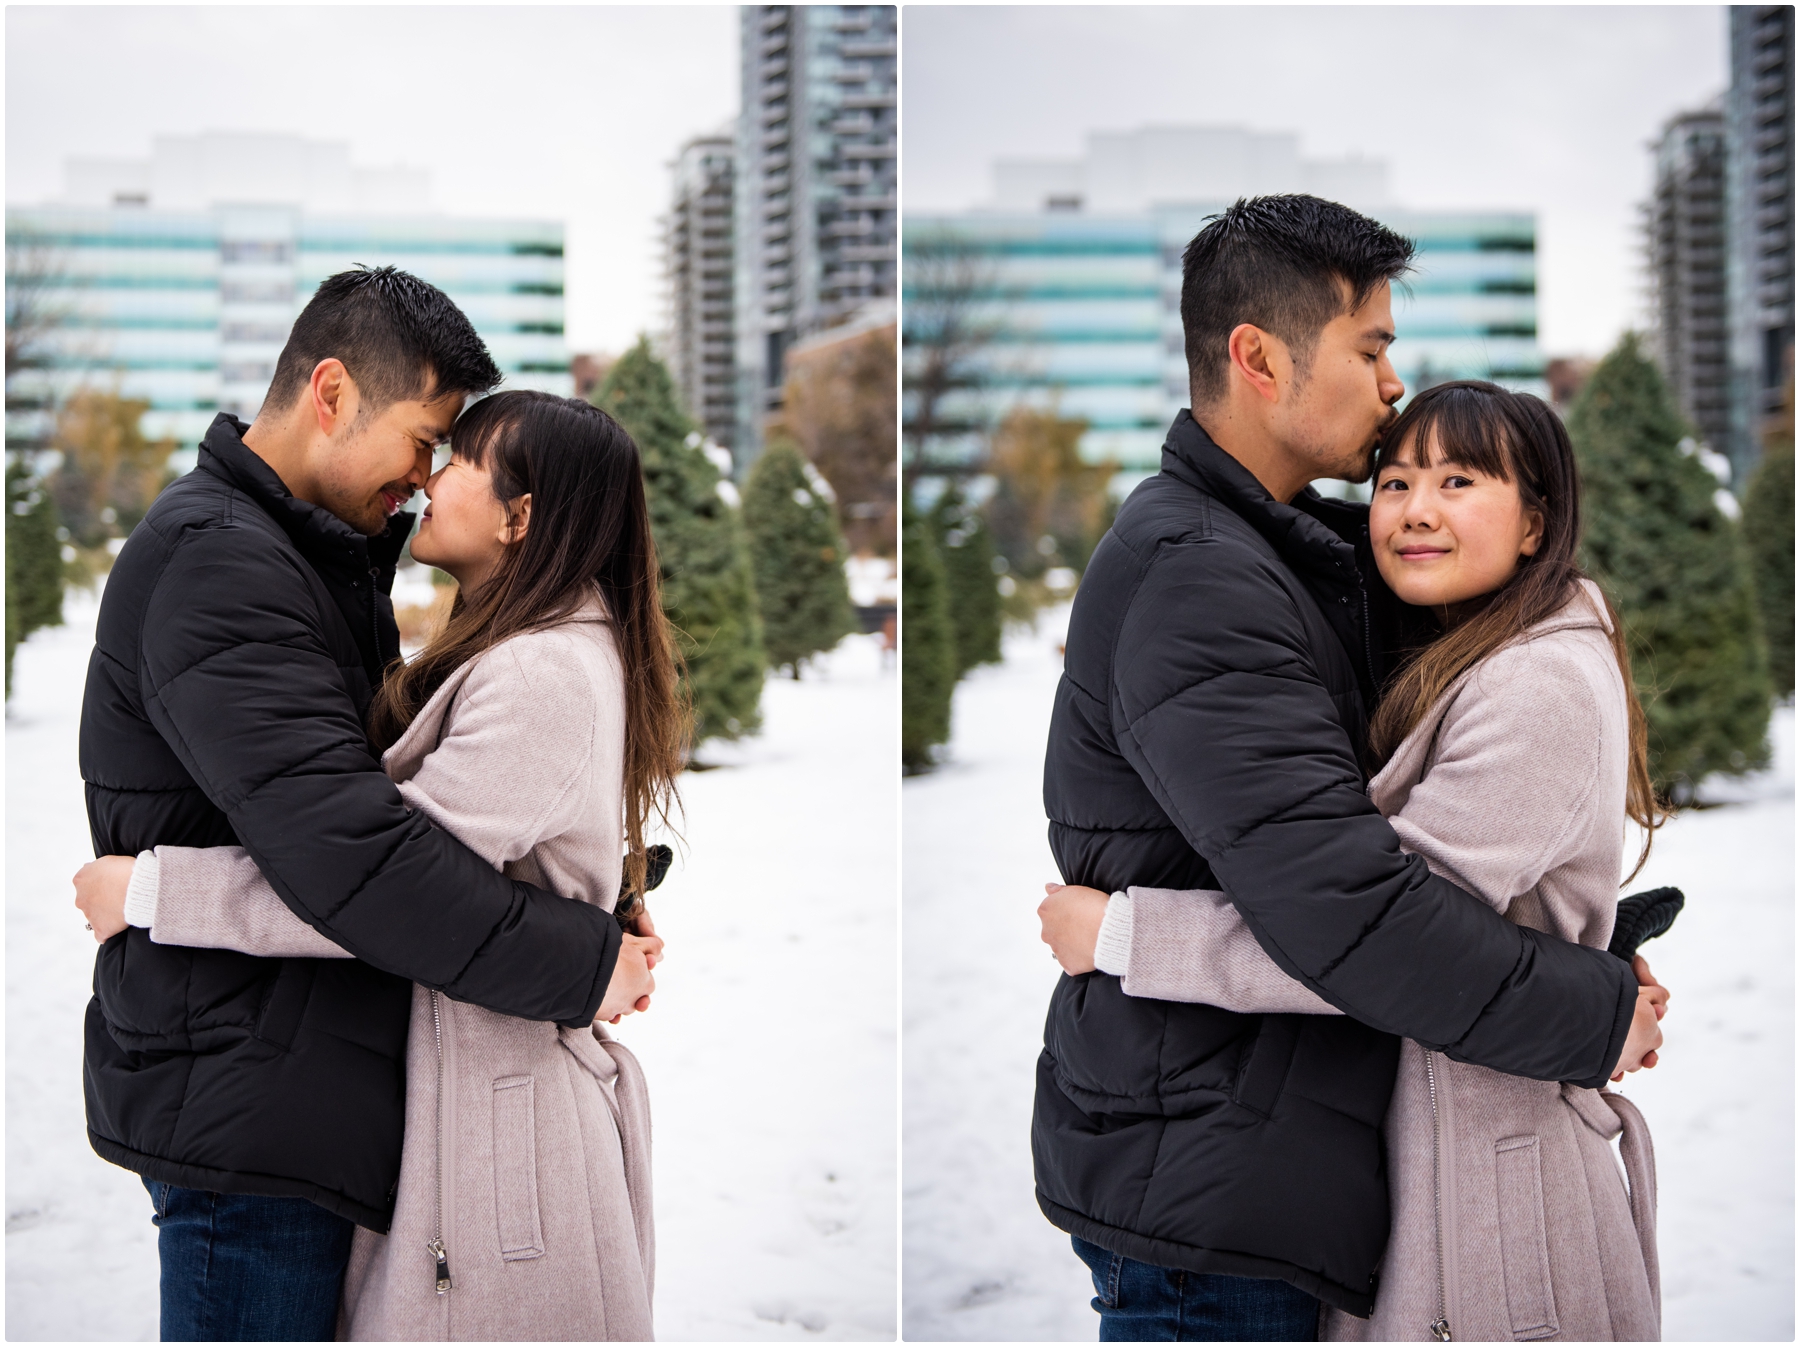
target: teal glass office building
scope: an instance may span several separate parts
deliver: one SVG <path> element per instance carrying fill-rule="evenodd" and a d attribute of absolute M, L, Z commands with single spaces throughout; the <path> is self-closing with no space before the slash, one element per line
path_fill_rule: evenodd
<path fill-rule="evenodd" d="M 505 375 L 505 385 L 572 394 L 573 386 L 564 333 L 564 237 L 561 223 L 435 216 L 330 216 L 282 206 L 228 206 L 183 212 L 125 205 L 9 207 L 6 226 L 10 312 L 29 291 L 29 303 L 46 318 L 29 367 L 10 380 L 7 414 L 8 447 L 44 444 L 56 406 L 81 387 L 111 390 L 149 402 L 141 427 L 150 439 L 174 438 L 179 469 L 192 464 L 193 449 L 218 411 L 254 418 L 294 318 L 325 277 L 361 264 L 397 266 L 443 288 L 470 318 Z"/>
<path fill-rule="evenodd" d="M 1050 407 L 1089 423 L 1080 448 L 1089 462 L 1117 461 L 1124 484 L 1157 468 L 1166 429 L 1189 396 L 1179 305 L 1182 251 L 1218 206 L 1162 206 L 1134 214 L 978 211 L 906 218 L 903 242 L 903 294 L 912 326 L 906 356 L 911 374 L 920 369 L 919 322 L 930 322 L 934 303 L 917 288 L 952 272 L 962 278 L 965 327 L 983 334 L 961 377 L 939 402 L 934 420 L 942 429 L 917 447 L 921 469 L 964 473 L 980 462 L 988 432 L 1015 406 Z M 1487 378 L 1524 391 L 1547 395 L 1537 338 L 1535 217 L 1527 213 L 1463 214 L 1379 211 L 1382 221 L 1418 241 L 1418 267 L 1394 302 L 1397 335 L 1391 356 L 1410 391 L 1452 378 Z M 947 271 L 944 262 L 910 265 L 925 255 L 958 259 Z"/>

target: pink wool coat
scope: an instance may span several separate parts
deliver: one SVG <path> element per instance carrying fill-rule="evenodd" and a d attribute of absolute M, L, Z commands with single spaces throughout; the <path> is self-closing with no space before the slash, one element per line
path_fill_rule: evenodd
<path fill-rule="evenodd" d="M 1456 1340 L 1656 1340 L 1660 1335 L 1654 1163 L 1648 1132 L 1636 1108 L 1620 1095 L 1519 1078 L 1449 1059 L 1407 1039 L 1385 1129 L 1394 1222 L 1370 1321 L 1328 1310 L 1323 1335 L 1335 1340 L 1430 1340 L 1440 1318 Z M 1515 922 L 1601 949 L 1610 941 L 1621 871 L 1628 741 L 1627 703 L 1598 591 L 1587 582 L 1565 608 L 1455 681 L 1368 788 L 1408 851 Z M 1119 914 L 1109 912 L 1101 943 L 1127 951 L 1123 978 L 1127 994 L 1212 1004 L 1247 1012 L 1339 1013 L 1281 971 L 1260 946 L 1220 892 L 1132 889 Z M 1608 1143 L 1621 1135 L 1625 1174 Z"/>
<path fill-rule="evenodd" d="M 395 1217 L 389 1235 L 356 1229 L 340 1319 L 339 1336 L 360 1340 L 644 1340 L 652 1337 L 653 1239 L 648 1105 L 642 1073 L 633 1055 L 597 1025 L 591 1032 L 510 1018 L 415 987 L 408 1056 L 406 1127 Z M 441 686 L 382 762 L 408 802 L 508 874 L 611 910 L 622 869 L 624 670 L 598 599 L 558 626 L 510 639 L 462 666 Z M 156 848 L 155 942 L 234 949 L 265 956 L 349 957 L 282 904 L 241 848 Z M 452 1288 L 440 1296 L 431 1242 L 442 1233 Z"/>

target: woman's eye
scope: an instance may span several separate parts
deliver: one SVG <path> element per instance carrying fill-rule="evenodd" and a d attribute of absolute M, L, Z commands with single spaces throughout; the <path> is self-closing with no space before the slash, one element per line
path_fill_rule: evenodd
<path fill-rule="evenodd" d="M 1406 489 L 1406 485 L 1404 481 L 1400 479 L 1388 479 L 1379 485 L 1378 490 L 1387 491 L 1402 491 Z"/>
<path fill-rule="evenodd" d="M 1474 485 L 1473 480 L 1465 476 L 1459 475 L 1454 475 L 1446 480 L 1445 485 L 1448 487 L 1466 487 Z"/>

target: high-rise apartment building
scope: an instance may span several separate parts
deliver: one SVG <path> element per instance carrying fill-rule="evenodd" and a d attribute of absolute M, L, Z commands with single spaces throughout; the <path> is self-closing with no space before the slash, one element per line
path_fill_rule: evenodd
<path fill-rule="evenodd" d="M 742 109 L 737 134 L 736 246 L 737 428 L 732 447 L 740 470 L 760 452 L 763 422 L 779 401 L 785 351 L 796 341 L 848 320 L 871 302 L 894 297 L 896 289 L 897 195 L 896 7 L 887 5 L 745 6 L 741 12 Z"/>
<path fill-rule="evenodd" d="M 996 164 L 996 205 L 957 213 L 908 217 L 905 304 L 908 424 L 931 423 L 908 439 L 909 462 L 922 471 L 967 471 L 979 461 L 992 428 L 1015 406 L 1050 407 L 1088 422 L 1080 450 L 1089 461 L 1116 461 L 1128 479 L 1156 471 L 1167 426 L 1189 399 L 1180 302 L 1182 252 L 1211 216 L 1240 195 L 1307 190 L 1356 205 L 1419 243 L 1418 269 L 1393 301 L 1398 340 L 1391 356 L 1410 390 L 1462 377 L 1490 378 L 1521 390 L 1547 395 L 1537 338 L 1535 218 L 1527 213 L 1404 212 L 1388 202 L 1385 165 L 1369 160 L 1309 161 L 1300 156 L 1292 138 L 1231 129 L 1159 128 L 1091 138 L 1084 160 Z M 928 371 L 929 345 L 953 329 L 962 345 L 952 370 Z M 921 390 L 935 376 L 934 406 L 922 417 Z"/>
<path fill-rule="evenodd" d="M 149 160 L 74 160 L 68 165 L 64 202 L 7 208 L 8 292 L 29 286 L 45 322 L 31 368 L 8 382 L 7 444 L 43 443 L 56 405 L 81 386 L 110 388 L 150 403 L 141 428 L 151 438 L 175 437 L 185 461 L 218 410 L 255 417 L 294 319 L 324 278 L 357 265 L 396 265 L 442 288 L 467 314 L 506 376 L 506 386 L 573 392 L 564 335 L 564 227 L 558 222 L 456 218 L 430 212 L 422 173 L 350 168 L 347 148 L 284 136 L 212 134 L 194 137 L 157 137 Z"/>
<path fill-rule="evenodd" d="M 1730 305 L 1730 358 L 1733 386 L 1733 435 L 1725 450 L 1734 460 L 1736 482 L 1741 485 L 1760 453 L 1761 422 L 1779 408 L 1794 345 L 1794 8 L 1790 5 L 1729 7 L 1730 86 L 1725 102 L 1730 240 L 1727 264 Z"/>
<path fill-rule="evenodd" d="M 667 352 L 672 373 L 690 416 L 700 423 L 706 435 L 725 445 L 736 439 L 736 384 L 735 371 L 733 194 L 735 187 L 735 140 L 729 131 L 695 138 L 683 146 L 673 166 L 673 196 L 665 227 L 665 260 L 669 298 Z"/>
<path fill-rule="evenodd" d="M 1679 114 L 1669 120 L 1657 145 L 1653 193 L 1645 209 L 1645 234 L 1657 358 L 1683 413 L 1713 450 L 1724 453 L 1732 434 L 1728 344 L 1725 115 L 1716 105 L 1699 111 Z"/>

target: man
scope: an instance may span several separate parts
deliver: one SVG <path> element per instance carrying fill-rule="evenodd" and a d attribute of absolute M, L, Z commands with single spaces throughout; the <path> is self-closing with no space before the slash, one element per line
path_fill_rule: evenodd
<path fill-rule="evenodd" d="M 87 1017 L 84 1074 L 90 1141 L 99 1155 L 144 1177 L 159 1224 L 164 1339 L 330 1339 L 353 1223 L 384 1231 L 392 1215 L 401 1151 L 411 981 L 501 1013 L 581 1027 L 591 1024 L 620 957 L 620 929 L 603 910 L 510 880 L 403 804 L 362 728 L 373 689 L 400 650 L 388 590 L 413 517 L 398 512 L 423 481 L 465 400 L 502 377 L 467 319 L 440 290 L 392 267 L 331 276 L 299 315 L 254 425 L 220 414 L 205 437 L 197 468 L 162 493 L 120 554 L 105 589 L 85 694 L 79 751 L 96 854 L 136 854 L 159 845 L 243 845 L 294 912 L 358 960 L 259 959 L 223 950 L 164 947 L 133 927 L 102 945 Z"/>
<path fill-rule="evenodd" d="M 1398 1034 L 1508 1073 L 1598 1087 L 1655 1029 L 1633 1028 L 1638 985 L 1623 961 L 1513 925 L 1406 854 L 1367 796 L 1360 754 L 1366 722 L 1402 620 L 1393 598 L 1375 587 L 1362 507 L 1321 499 L 1306 486 L 1314 478 L 1364 479 L 1403 388 L 1390 363 L 1392 283 L 1411 266 L 1412 243 L 1345 207 L 1300 195 L 1241 200 L 1193 239 L 1184 257 L 1182 309 L 1193 406 L 1172 425 L 1159 475 L 1136 489 L 1092 557 L 1073 611 L 1045 766 L 1051 842 L 1066 881 L 1109 892 L 1133 885 L 1223 889 L 1275 962 L 1348 1016 L 1250 1015 L 1124 996 L 1119 979 L 1097 971 L 1059 981 L 1039 1066 L 1033 1138 L 1039 1204 L 1094 1270 L 1104 1339 L 1312 1339 L 1321 1301 L 1366 1316 L 1389 1227 L 1380 1127 L 1393 1087 Z M 1104 913 L 1062 909 L 1053 894 L 1043 913 L 1093 950 Z"/>

